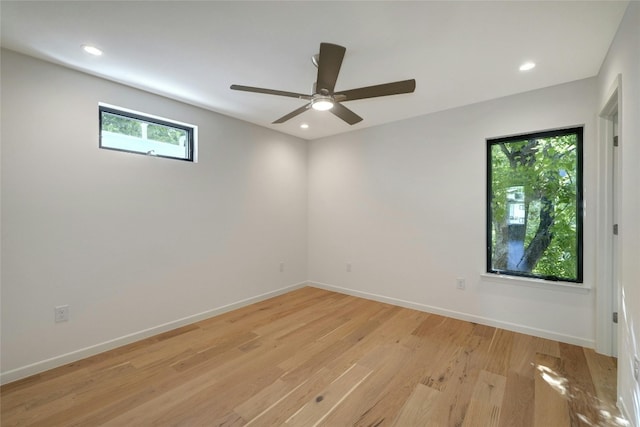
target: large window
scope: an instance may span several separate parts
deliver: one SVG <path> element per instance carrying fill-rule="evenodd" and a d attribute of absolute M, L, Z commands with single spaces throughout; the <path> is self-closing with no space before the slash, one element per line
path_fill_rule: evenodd
<path fill-rule="evenodd" d="M 487 272 L 494 273 L 582 283 L 582 128 L 574 128 L 487 140 Z"/>
<path fill-rule="evenodd" d="M 99 104 L 100 130 L 100 148 L 111 149 L 148 155 L 194 161 L 196 127 L 194 126 L 111 106 Z"/>

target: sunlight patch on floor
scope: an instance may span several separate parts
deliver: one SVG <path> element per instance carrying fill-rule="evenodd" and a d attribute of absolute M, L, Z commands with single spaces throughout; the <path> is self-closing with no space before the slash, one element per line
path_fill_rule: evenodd
<path fill-rule="evenodd" d="M 586 425 L 593 426 L 628 427 L 632 426 L 627 420 L 615 414 L 619 410 L 608 403 L 607 404 L 597 397 L 590 393 L 569 384 L 569 380 L 547 366 L 541 365 L 536 365 L 535 367 L 542 379 L 553 389 L 566 399 L 570 401 L 580 395 L 583 395 L 592 406 L 598 409 L 599 419 L 594 420 L 583 414 L 579 413 L 575 415 Z"/>

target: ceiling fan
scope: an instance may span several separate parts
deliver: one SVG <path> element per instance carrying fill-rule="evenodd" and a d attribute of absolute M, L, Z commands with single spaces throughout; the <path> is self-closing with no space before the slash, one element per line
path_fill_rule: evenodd
<path fill-rule="evenodd" d="M 392 95 L 410 93 L 415 90 L 415 79 L 406 80 L 342 91 L 335 93 L 334 89 L 345 53 L 347 48 L 338 45 L 327 43 L 320 43 L 320 54 L 312 56 L 312 61 L 317 68 L 317 80 L 314 86 L 312 95 L 240 85 L 231 85 L 230 89 L 251 92 L 290 97 L 297 98 L 309 101 L 307 104 L 276 120 L 273 124 L 283 123 L 311 108 L 321 111 L 328 110 L 350 125 L 356 124 L 364 119 L 340 103 L 350 101 Z"/>

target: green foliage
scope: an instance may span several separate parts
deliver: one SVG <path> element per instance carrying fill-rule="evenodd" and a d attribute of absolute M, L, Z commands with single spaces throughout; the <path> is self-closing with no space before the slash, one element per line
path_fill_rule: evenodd
<path fill-rule="evenodd" d="M 186 137 L 186 131 L 165 126 L 154 124 L 149 124 L 147 131 L 148 139 L 158 141 L 169 143 L 176 145 L 180 144 L 179 143 L 180 137 Z"/>
<path fill-rule="evenodd" d="M 520 186 L 524 187 L 526 216 L 524 245 L 526 258 L 531 261 L 529 273 L 543 276 L 554 276 L 575 281 L 578 273 L 577 230 L 577 134 L 569 134 L 560 136 L 491 144 L 490 153 L 491 157 L 492 223 L 492 247 L 494 268 L 506 271 L 506 262 L 508 218 L 507 191 L 510 187 Z"/>
<path fill-rule="evenodd" d="M 142 137 L 142 128 L 140 122 L 129 118 L 102 112 L 102 130 L 137 137 Z"/>
<path fill-rule="evenodd" d="M 141 138 L 143 137 L 142 122 L 138 120 L 109 113 L 102 113 L 102 130 L 126 135 Z M 147 126 L 147 139 L 162 142 L 179 145 L 181 136 L 186 140 L 187 132 L 183 130 L 157 124 L 149 123 Z"/>

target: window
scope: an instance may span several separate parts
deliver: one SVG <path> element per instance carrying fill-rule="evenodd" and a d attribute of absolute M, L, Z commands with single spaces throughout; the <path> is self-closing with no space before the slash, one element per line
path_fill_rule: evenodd
<path fill-rule="evenodd" d="M 195 161 L 195 134 L 198 127 L 116 107 L 100 104 L 99 109 L 100 131 L 100 148 L 185 160 Z"/>
<path fill-rule="evenodd" d="M 582 150 L 583 130 L 581 127 L 487 140 L 487 272 L 494 273 L 582 283 Z"/>

